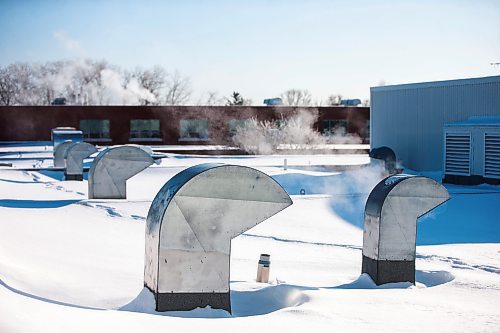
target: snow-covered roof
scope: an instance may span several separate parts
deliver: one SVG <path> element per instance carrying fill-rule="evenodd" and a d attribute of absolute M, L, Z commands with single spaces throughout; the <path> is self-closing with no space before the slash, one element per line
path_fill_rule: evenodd
<path fill-rule="evenodd" d="M 71 134 L 82 134 L 84 133 L 80 130 L 55 130 L 51 133 L 56 134 L 68 135 Z"/>
<path fill-rule="evenodd" d="M 467 126 L 489 126 L 500 127 L 500 115 L 482 115 L 478 116 L 473 116 L 466 120 L 457 122 L 447 123 L 443 126 L 449 127 L 461 126 L 459 127 Z"/>
<path fill-rule="evenodd" d="M 235 332 L 250 331 L 254 327 L 264 327 L 259 331 L 306 332 L 347 331 L 436 331 L 437 324 L 444 323 L 444 331 L 500 331 L 498 311 L 500 303 L 500 225 L 498 218 L 500 195 L 499 186 L 485 184 L 467 187 L 446 184 L 453 198 L 429 215 L 418 218 L 416 287 L 407 282 L 377 286 L 367 274 L 361 274 L 364 210 L 367 197 L 373 187 L 384 177 L 377 166 L 357 168 L 344 172 L 329 172 L 326 167 L 308 171 L 290 166 L 318 166 L 370 163 L 367 154 L 243 156 L 199 156 L 177 155 L 127 181 L 128 200 L 86 200 L 88 181 L 62 181 L 63 171 L 54 172 L 17 170 L 37 163 L 42 167 L 51 167 L 43 158 L 52 156 L 51 142 L 32 143 L 0 143 L 2 163 L 8 156 L 14 167 L 0 168 L 0 332 L 39 333 L 80 332 L 120 332 L 155 331 Z M 165 182 L 190 165 L 219 162 L 255 166 L 273 177 L 292 197 L 294 205 L 232 241 L 231 280 L 233 314 L 208 307 L 176 312 L 154 312 L 154 297 L 148 289 L 143 289 L 145 246 L 145 223 L 151 202 Z M 271 255 L 270 283 L 255 282 L 259 255 L 264 251 Z M 440 172 L 425 172 L 427 176 L 441 178 Z M 283 169 L 283 158 L 288 158 L 288 170 Z"/>

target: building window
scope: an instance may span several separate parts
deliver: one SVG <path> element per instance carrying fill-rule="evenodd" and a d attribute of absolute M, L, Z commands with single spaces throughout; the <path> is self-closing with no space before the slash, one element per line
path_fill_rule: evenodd
<path fill-rule="evenodd" d="M 333 135 L 331 134 L 340 135 L 345 135 L 347 132 L 348 127 L 348 123 L 347 120 L 343 119 L 329 119 L 327 120 L 323 120 L 323 134 L 328 135 Z"/>
<path fill-rule="evenodd" d="M 80 121 L 80 128 L 83 132 L 84 139 L 93 139 L 97 140 L 102 139 L 110 139 L 110 120 L 102 120 L 86 119 Z"/>
<path fill-rule="evenodd" d="M 249 120 L 250 119 L 232 119 L 228 122 L 229 132 L 229 136 L 232 137 L 236 134 L 237 129 L 241 127 L 245 127 L 245 126 Z"/>
<path fill-rule="evenodd" d="M 182 119 L 180 122 L 180 140 L 208 140 L 208 119 L 192 119 L 188 120 Z"/>
<path fill-rule="evenodd" d="M 130 127 L 131 125 L 130 136 L 131 139 L 161 139 L 160 124 L 160 119 L 135 119 L 131 120 Z"/>

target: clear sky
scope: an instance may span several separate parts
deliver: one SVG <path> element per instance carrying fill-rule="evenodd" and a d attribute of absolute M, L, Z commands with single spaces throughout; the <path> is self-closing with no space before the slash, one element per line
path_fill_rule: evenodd
<path fill-rule="evenodd" d="M 258 104 L 265 98 L 275 97 L 289 88 L 309 89 L 315 98 L 325 98 L 332 93 L 351 98 L 369 98 L 369 87 L 384 81 L 389 84 L 500 75 L 500 66 L 491 66 L 490 62 L 500 62 L 500 0 L 408 1 L 340 1 L 216 0 L 140 1 L 124 0 L 102 1 L 0 0 L 0 66 L 19 61 L 38 62 L 84 57 L 106 60 L 127 69 L 160 65 L 171 71 L 176 70 L 191 78 L 194 101 L 207 91 L 217 91 L 222 95 L 228 95 L 234 90 Z"/>

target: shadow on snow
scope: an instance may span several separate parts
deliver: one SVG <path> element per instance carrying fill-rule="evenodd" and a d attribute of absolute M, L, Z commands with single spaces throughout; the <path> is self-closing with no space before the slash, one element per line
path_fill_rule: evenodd
<path fill-rule="evenodd" d="M 28 200 L 6 199 L 0 199 L 0 207 L 13 208 L 31 208 L 35 209 L 46 208 L 58 208 L 70 205 L 78 202 L 82 200 Z"/>

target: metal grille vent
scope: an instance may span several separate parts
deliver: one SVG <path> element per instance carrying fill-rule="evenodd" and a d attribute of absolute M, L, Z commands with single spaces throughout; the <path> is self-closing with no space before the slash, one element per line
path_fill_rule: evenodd
<path fill-rule="evenodd" d="M 471 138 L 470 133 L 446 133 L 445 146 L 445 173 L 448 174 L 470 176 L 471 156 Z"/>
<path fill-rule="evenodd" d="M 485 145 L 484 176 L 490 178 L 500 178 L 500 134 L 491 134 L 485 133 Z"/>

